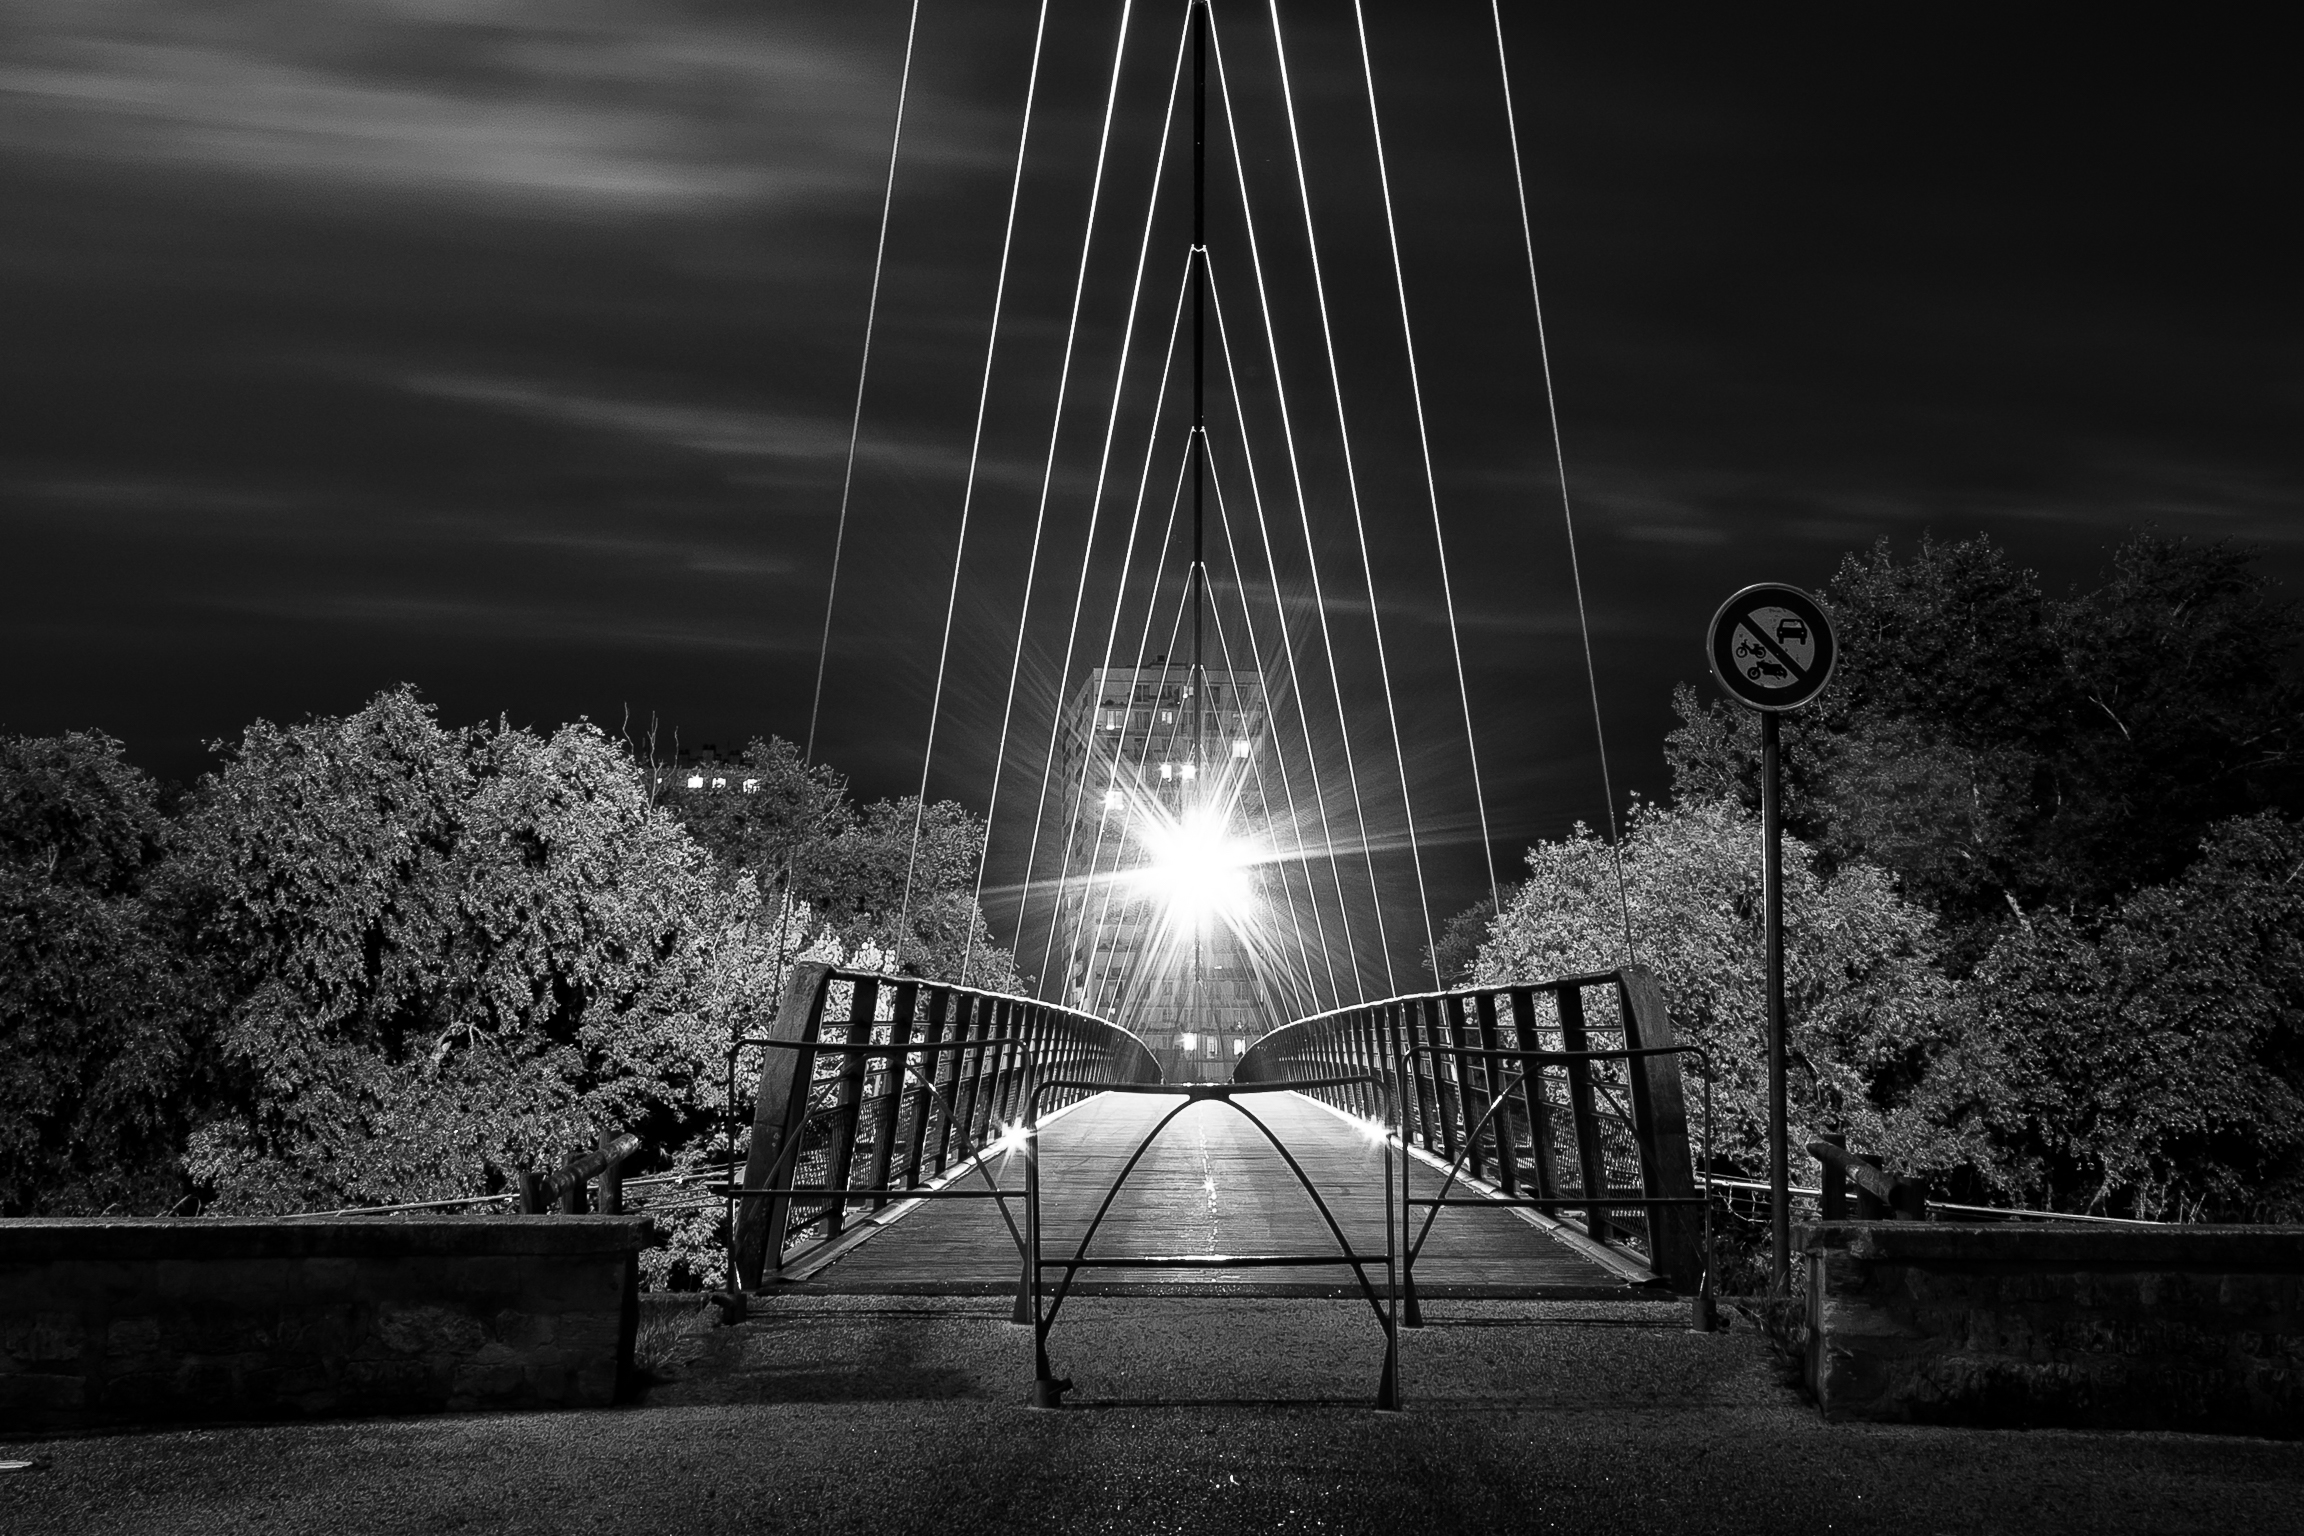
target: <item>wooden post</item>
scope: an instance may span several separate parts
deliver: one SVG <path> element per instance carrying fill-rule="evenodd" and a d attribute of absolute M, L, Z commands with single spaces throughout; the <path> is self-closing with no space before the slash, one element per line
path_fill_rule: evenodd
<path fill-rule="evenodd" d="M 603 1130 L 596 1134 L 596 1149 L 604 1157 L 609 1157 L 599 1175 L 598 1212 L 605 1215 L 623 1215 L 621 1158 L 609 1156 L 617 1135 L 609 1131 Z"/>
<path fill-rule="evenodd" d="M 1630 1099 L 1645 1195 L 1658 1198 L 1693 1198 L 1701 1190 L 1693 1166 L 1684 1096 L 1682 1063 L 1689 1058 L 1677 1054 L 1640 1057 L 1629 1061 Z M 1651 1267 L 1682 1294 L 1698 1290 L 1708 1258 L 1703 1252 L 1701 1206 L 1648 1207 Z M 1641 967 L 1628 967 L 1617 974 L 1623 1000 L 1627 1045 L 1634 1049 L 1666 1048 L 1677 1044 L 1661 990 L 1653 975 Z"/>
<path fill-rule="evenodd" d="M 741 1181 L 747 1190 L 789 1183 L 790 1168 L 772 1181 L 790 1138 L 795 1145 L 805 1119 L 809 1086 L 813 1072 L 813 1051 L 765 1050 L 755 1096 L 752 1136 Z M 789 1196 L 741 1197 L 733 1240 L 739 1284 L 757 1290 L 768 1267 L 780 1267 L 783 1231 L 789 1208 Z M 804 1043 L 816 1039 L 832 965 L 805 961 L 792 967 L 778 1014 L 767 1032 L 770 1038 Z"/>
<path fill-rule="evenodd" d="M 1830 1158 L 1820 1158 L 1820 1216 L 1825 1223 L 1847 1220 L 1847 1179 L 1842 1165 Z M 1846 1137 L 1840 1134 L 1825 1134 L 1818 1139 L 1845 1151 Z"/>

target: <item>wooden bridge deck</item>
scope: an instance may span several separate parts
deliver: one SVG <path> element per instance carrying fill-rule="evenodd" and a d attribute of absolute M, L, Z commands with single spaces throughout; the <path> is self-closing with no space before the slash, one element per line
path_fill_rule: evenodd
<path fill-rule="evenodd" d="M 1204 1102 L 1187 1107 L 1152 1146 L 1098 1230 L 1091 1255 L 1334 1253 L 1336 1240 L 1292 1174 L 1255 1127 L 1224 1103 Z M 788 1277 L 811 1290 L 865 1294 L 976 1293 L 1013 1290 L 1020 1269 L 1016 1247 L 993 1201 L 923 1201 L 826 1263 L 797 1262 Z M 1425 1295 L 1623 1297 L 1641 1294 L 1617 1271 L 1510 1209 L 1450 1208 L 1442 1212 L 1415 1268 L 1416 1288 Z M 1147 1130 L 1178 1101 L 1167 1096 L 1103 1095 L 1042 1128 L 1043 1258 L 1070 1258 L 1101 1199 Z M 1320 1190 L 1356 1251 L 1381 1255 L 1384 1247 L 1381 1149 L 1353 1124 L 1308 1099 L 1284 1091 L 1241 1099 L 1281 1138 Z M 1141 1287 L 1172 1295 L 1182 1289 L 1227 1294 L 1358 1294 L 1349 1268 L 1325 1266 L 1228 1270 L 1083 1270 L 1079 1290 L 1094 1293 Z M 1437 1194 L 1442 1175 L 1412 1158 L 1407 1164 L 1418 1195 Z M 999 1169 L 1002 1186 L 1022 1190 L 1022 1160 L 1009 1155 Z M 1021 1229 L 1024 1202 L 1009 1202 Z M 1380 1263 L 1369 1278 L 1382 1285 Z"/>

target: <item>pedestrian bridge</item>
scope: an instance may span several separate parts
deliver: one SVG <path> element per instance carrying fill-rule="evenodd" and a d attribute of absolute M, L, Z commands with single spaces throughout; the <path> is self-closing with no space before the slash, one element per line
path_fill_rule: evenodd
<path fill-rule="evenodd" d="M 796 968 L 774 1026 L 730 1054 L 731 1096 L 753 1087 L 742 1178 L 729 1186 L 732 1272 L 746 1290 L 1017 1295 L 1017 1321 L 1050 1316 L 1066 1294 L 1358 1296 L 1414 1325 L 1419 1297 L 1630 1299 L 1696 1291 L 1705 1284 L 1702 1204 L 1694 1177 L 1682 1067 L 1698 1053 L 1675 1042 L 1654 979 L 1637 969 L 1361 1004 L 1289 1024 L 1256 1042 L 1225 1084 L 1167 1084 L 1144 1044 L 1108 1020 L 1030 999 L 810 963 Z"/>

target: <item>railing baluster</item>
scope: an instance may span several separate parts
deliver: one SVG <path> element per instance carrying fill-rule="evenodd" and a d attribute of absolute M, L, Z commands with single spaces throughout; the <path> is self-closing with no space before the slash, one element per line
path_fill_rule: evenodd
<path fill-rule="evenodd" d="M 1589 1062 L 1573 1059 L 1565 1064 L 1584 1197 L 1590 1202 L 1586 1207 L 1586 1232 L 1595 1242 L 1610 1242 L 1606 1202 L 1608 1191 L 1604 1151 L 1600 1139 Z M 1562 984 L 1555 992 L 1565 1051 L 1583 1052 L 1589 1049 L 1580 985 L 1571 982 Z"/>
<path fill-rule="evenodd" d="M 1483 1069 L 1487 1102 L 1483 1107 L 1492 1128 L 1499 1182 L 1507 1195 L 1519 1194 L 1517 1137 L 1510 1089 L 1500 1086 L 1511 1081 L 1511 1074 L 1498 1057 L 1483 1057 Z M 1502 1050 L 1493 992 L 1481 992 L 1474 998 L 1477 1030 L 1483 1048 L 1490 1051 Z"/>
<path fill-rule="evenodd" d="M 968 1144 L 971 1151 L 981 1148 L 989 1136 L 989 1129 L 999 1111 L 999 1097 L 1013 1005 L 1008 999 L 994 999 L 987 1022 L 986 1043 L 980 1055 L 976 1113 L 969 1128 Z"/>
<path fill-rule="evenodd" d="M 1543 1068 L 1530 1066 L 1527 1053 L 1543 1049 L 1531 990 L 1516 988 L 1509 995 L 1523 1075 L 1517 1091 L 1528 1123 L 1538 1198 L 1554 1199 L 1559 1197 L 1553 1119 Z"/>
<path fill-rule="evenodd" d="M 831 1191 L 829 1211 L 825 1218 L 826 1237 L 838 1236 L 844 1227 L 846 1195 L 856 1139 L 867 1061 L 863 1055 L 846 1053 L 836 1080 L 835 1098 L 824 1185 Z M 844 1043 L 865 1043 L 871 1040 L 878 988 L 877 978 L 864 977 L 851 981 L 852 1001 Z"/>
<path fill-rule="evenodd" d="M 1455 1053 L 1452 1058 L 1464 1143 L 1467 1149 L 1466 1168 L 1472 1178 L 1481 1179 L 1487 1176 L 1482 1147 L 1482 1137 L 1474 1133 L 1488 1099 L 1488 1073 L 1486 1060 L 1476 1060 L 1463 1054 L 1471 1043 L 1467 1036 L 1462 996 L 1450 995 L 1442 1000 L 1442 1010 L 1449 1042 Z"/>
<path fill-rule="evenodd" d="M 887 1188 L 902 1113 L 906 1100 L 903 1057 L 892 1056 L 873 1062 L 874 1073 L 880 1084 L 880 1092 L 876 1097 L 876 1118 L 872 1127 L 872 1146 L 867 1187 L 878 1189 Z M 913 1014 L 919 988 L 916 982 L 903 981 L 892 990 L 892 1011 L 887 1044 L 906 1045 L 912 1040 Z M 872 1197 L 871 1208 L 876 1212 L 888 1204 L 885 1194 Z"/>
<path fill-rule="evenodd" d="M 902 1079 L 908 1087 L 910 1110 L 908 1117 L 902 1181 L 908 1189 L 922 1183 L 922 1161 L 926 1135 L 935 1107 L 935 1097 L 926 1084 L 935 1080 L 945 1053 L 926 1052 L 913 1069 L 920 1081 L 908 1074 Z M 946 986 L 930 986 L 927 992 L 924 1043 L 934 1045 L 942 1042 L 951 993 Z"/>

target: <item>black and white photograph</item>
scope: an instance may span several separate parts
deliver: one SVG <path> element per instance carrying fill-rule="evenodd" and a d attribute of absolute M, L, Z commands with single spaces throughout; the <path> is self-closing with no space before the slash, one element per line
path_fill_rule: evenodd
<path fill-rule="evenodd" d="M 2279 33 L 2245 12 L 1516 6 L 1491 0 L 10 0 L 0 41 L 0 1532 L 15 1533 L 1515 1533 L 2304 1532 L 2304 133 Z"/>

